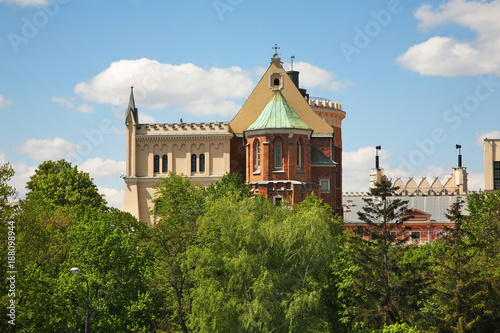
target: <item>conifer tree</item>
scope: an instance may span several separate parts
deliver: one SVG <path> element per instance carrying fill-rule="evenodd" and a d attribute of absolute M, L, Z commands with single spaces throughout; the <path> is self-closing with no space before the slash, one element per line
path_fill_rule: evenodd
<path fill-rule="evenodd" d="M 358 295 L 362 300 L 360 305 L 356 306 L 353 310 L 358 320 L 374 327 L 380 327 L 398 322 L 399 303 L 401 302 L 400 292 L 403 288 L 403 282 L 396 278 L 398 263 L 398 256 L 402 250 L 398 245 L 405 244 L 408 239 L 407 232 L 410 228 L 403 224 L 410 218 L 410 211 L 407 207 L 407 201 L 397 198 L 390 198 L 397 188 L 393 186 L 390 180 L 383 176 L 380 183 L 376 183 L 374 188 L 370 189 L 370 194 L 373 198 L 363 199 L 366 204 L 358 214 L 361 221 L 365 222 L 366 226 L 361 228 L 364 234 L 369 234 L 370 238 L 368 242 L 360 240 L 352 244 L 351 259 L 359 269 L 355 270 L 356 277 L 352 278 L 352 284 Z"/>

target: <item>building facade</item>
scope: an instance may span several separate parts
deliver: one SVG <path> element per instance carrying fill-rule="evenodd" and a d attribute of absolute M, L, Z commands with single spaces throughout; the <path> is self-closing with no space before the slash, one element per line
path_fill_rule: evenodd
<path fill-rule="evenodd" d="M 389 199 L 395 198 L 407 201 L 407 207 L 411 210 L 410 217 L 401 228 L 394 228 L 394 233 L 400 232 L 402 227 L 408 226 L 412 229 L 404 232 L 403 237 L 411 236 L 408 241 L 417 244 L 431 243 L 445 231 L 445 227 L 453 227 L 454 223 L 446 217 L 448 210 L 452 204 L 458 201 L 462 203 L 462 214 L 467 214 L 465 207 L 465 200 L 468 193 L 468 175 L 465 167 L 461 166 L 461 156 L 459 156 L 459 164 L 457 168 L 453 168 L 449 177 L 442 183 L 438 177 L 429 182 L 425 177 L 418 181 L 411 177 L 405 182 L 399 177 L 393 182 L 393 186 L 398 188 Z M 377 200 L 368 193 L 357 193 L 349 192 L 343 194 L 344 216 L 345 227 L 352 230 L 356 230 L 360 227 L 369 227 L 366 223 L 360 220 L 358 214 L 366 204 L 364 199 Z M 378 167 L 371 170 L 370 179 L 370 189 L 384 176 L 384 170 Z M 364 234 L 365 239 L 370 239 L 370 234 Z"/>
<path fill-rule="evenodd" d="M 489 191 L 500 190 L 500 139 L 484 139 L 483 143 L 484 159 L 484 167 L 485 187 L 485 191 Z"/>
<path fill-rule="evenodd" d="M 281 201 L 291 204 L 298 203 L 313 192 L 320 197 L 342 216 L 342 148 L 341 123 L 345 116 L 341 104 L 327 100 L 310 98 L 305 90 L 299 88 L 299 73 L 295 71 L 285 71 L 279 56 L 275 53 L 267 70 L 235 117 L 230 122 L 154 124 L 140 124 L 132 90 L 126 114 L 126 167 L 124 199 L 124 209 L 150 225 L 155 225 L 149 213 L 153 209 L 154 185 L 170 172 L 188 176 L 192 181 L 206 186 L 219 180 L 228 172 L 239 172 L 257 193 L 276 202 Z"/>

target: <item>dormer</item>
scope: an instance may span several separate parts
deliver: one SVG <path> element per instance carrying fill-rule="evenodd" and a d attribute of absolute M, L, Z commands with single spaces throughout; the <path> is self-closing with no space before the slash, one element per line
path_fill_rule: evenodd
<path fill-rule="evenodd" d="M 279 91 L 283 89 L 283 73 L 279 72 L 272 72 L 269 77 L 270 89 L 274 91 Z"/>

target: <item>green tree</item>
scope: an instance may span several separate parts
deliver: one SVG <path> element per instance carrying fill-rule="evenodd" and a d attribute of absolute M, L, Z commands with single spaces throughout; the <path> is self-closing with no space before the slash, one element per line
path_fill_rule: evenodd
<path fill-rule="evenodd" d="M 176 327 L 183 332 L 188 332 L 188 317 L 191 312 L 191 291 L 194 282 L 191 273 L 191 267 L 187 260 L 187 250 L 196 241 L 197 227 L 197 219 L 203 215 L 205 202 L 204 190 L 201 186 L 191 183 L 187 177 L 170 173 L 167 177 L 163 178 L 156 188 L 154 200 L 155 209 L 152 213 L 156 222 L 156 226 L 150 229 L 146 248 L 149 254 L 155 258 L 155 274 L 150 282 L 155 292 L 164 295 L 163 308 L 166 312 L 166 316 L 175 318 L 176 325 L 168 321 L 162 325 L 166 327 Z"/>
<path fill-rule="evenodd" d="M 330 308 L 332 287 L 336 283 L 332 279 L 331 263 L 339 251 L 339 236 L 342 230 L 342 223 L 333 216 L 330 208 L 322 205 L 317 197 L 310 198 L 301 204 L 292 208 L 272 205 L 270 201 L 260 196 L 240 200 L 231 196 L 221 198 L 214 202 L 200 221 L 198 242 L 190 250 L 190 259 L 195 267 L 196 287 L 193 293 L 193 309 L 189 326 L 196 332 L 327 332 L 333 329 L 332 314 L 336 310 Z"/>
<path fill-rule="evenodd" d="M 350 294 L 352 304 L 348 306 L 347 313 L 355 317 L 355 321 L 362 322 L 365 326 L 378 328 L 383 326 L 397 323 L 400 318 L 401 298 L 405 282 L 398 277 L 398 262 L 405 250 L 398 245 L 405 244 L 408 238 L 405 233 L 409 228 L 403 224 L 409 217 L 410 211 L 407 207 L 407 201 L 391 197 L 397 188 L 392 186 L 391 181 L 384 176 L 370 191 L 371 198 L 363 199 L 366 204 L 358 214 L 361 221 L 367 224 L 360 231 L 371 236 L 369 242 L 349 235 L 344 253 L 347 259 L 345 263 L 346 277 L 346 282 L 342 284 L 344 289 L 352 288 L 355 292 Z"/>
<path fill-rule="evenodd" d="M 433 284 L 434 292 L 431 302 L 436 305 L 434 311 L 436 319 L 435 328 L 442 332 L 498 332 L 500 318 L 498 314 L 499 309 L 499 278 L 489 270 L 478 250 L 478 240 L 468 230 L 467 225 L 473 225 L 472 221 L 466 222 L 469 218 L 462 214 L 462 201 L 459 197 L 456 202 L 451 205 L 446 216 L 454 223 L 454 227 L 445 229 L 445 233 L 436 244 L 435 264 L 433 268 Z"/>
<path fill-rule="evenodd" d="M 11 201 L 15 197 L 16 193 L 14 188 L 8 184 L 14 175 L 14 171 L 12 167 L 8 162 L 0 166 L 0 268 L 0 278 L 2 282 L 0 289 L 0 307 L 5 310 L 12 298 L 8 296 L 9 290 L 9 285 L 6 281 L 8 272 L 16 269 L 8 269 L 9 259 L 13 259 L 14 248 L 16 243 L 15 238 L 17 233 L 16 226 L 14 222 L 14 216 L 15 206 L 13 206 Z M 9 325 L 7 321 L 10 318 L 3 316 L 4 319 L 0 322 L 0 331 L 7 332 L 14 327 Z"/>
<path fill-rule="evenodd" d="M 88 173 L 78 171 L 77 166 L 72 167 L 71 163 L 63 160 L 57 161 L 46 161 L 39 165 L 34 174 L 27 183 L 26 187 L 27 189 L 26 199 L 30 199 L 33 196 L 39 195 L 55 206 L 68 206 L 77 207 L 82 210 L 85 207 L 93 207 L 103 209 L 106 207 L 106 202 L 103 197 L 99 194 L 97 188 L 94 184 Z"/>
<path fill-rule="evenodd" d="M 224 174 L 221 180 L 207 186 L 206 191 L 206 195 L 208 203 L 216 200 L 222 197 L 229 195 L 235 196 L 242 199 L 247 198 L 253 196 L 252 188 L 249 184 L 245 182 L 242 175 L 236 172 Z"/>

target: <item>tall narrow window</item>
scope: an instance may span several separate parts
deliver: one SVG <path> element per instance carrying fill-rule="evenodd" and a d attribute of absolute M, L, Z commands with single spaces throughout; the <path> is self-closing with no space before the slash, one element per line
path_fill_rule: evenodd
<path fill-rule="evenodd" d="M 162 158 L 162 172 L 167 172 L 168 170 L 168 159 L 167 155 L 163 155 Z"/>
<path fill-rule="evenodd" d="M 197 165 L 197 158 L 196 154 L 192 154 L 191 157 L 191 170 L 192 172 L 196 172 L 197 168 L 196 163 Z"/>
<path fill-rule="evenodd" d="M 255 146 L 255 166 L 254 166 L 256 171 L 260 170 L 260 163 L 261 153 L 260 149 L 261 149 L 260 145 L 260 141 L 258 140 L 257 139 Z"/>
<path fill-rule="evenodd" d="M 204 172 L 205 170 L 205 156 L 204 154 L 200 154 L 199 159 L 199 170 L 200 172 Z"/>
<path fill-rule="evenodd" d="M 281 170 L 282 168 L 282 145 L 280 140 L 278 138 L 275 143 L 275 169 L 277 170 Z"/>
<path fill-rule="evenodd" d="M 500 161 L 495 161 L 494 164 L 494 173 L 493 177 L 494 181 L 494 189 L 496 190 L 500 189 Z"/>
<path fill-rule="evenodd" d="M 297 152 L 296 150 L 297 158 L 297 169 L 300 170 L 302 169 L 302 147 L 300 141 L 297 141 Z"/>
<path fill-rule="evenodd" d="M 159 155 L 154 155 L 154 172 L 157 173 L 159 172 L 159 166 L 160 162 L 159 162 L 160 160 Z"/>

